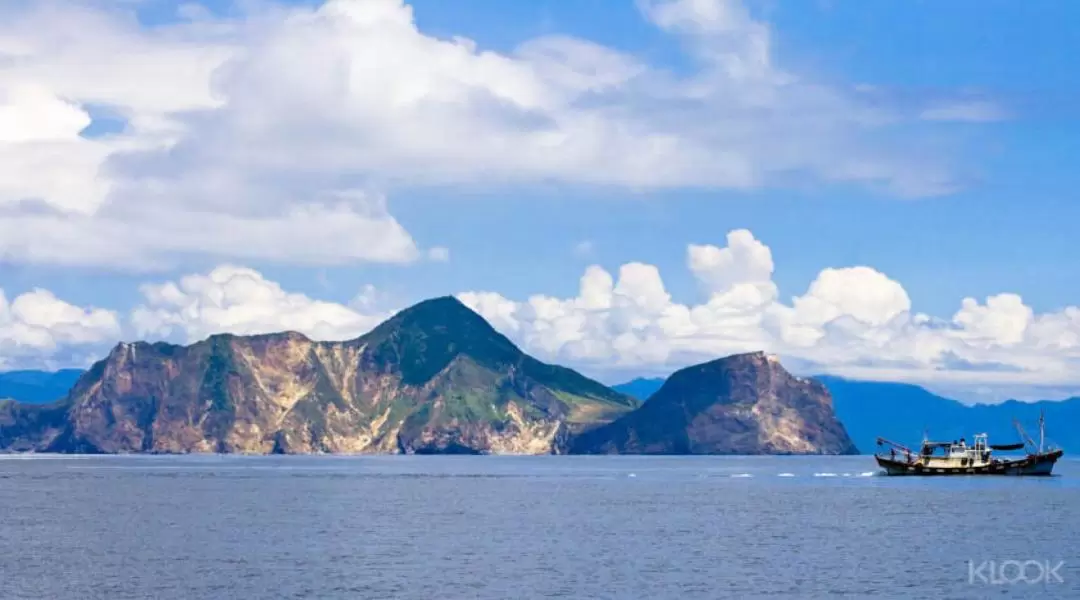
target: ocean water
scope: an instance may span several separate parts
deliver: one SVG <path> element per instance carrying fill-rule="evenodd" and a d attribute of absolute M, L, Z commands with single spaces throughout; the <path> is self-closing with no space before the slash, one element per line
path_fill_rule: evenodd
<path fill-rule="evenodd" d="M 893 478 L 877 476 L 872 457 L 241 457 L 219 456 L 39 457 L 2 456 L 0 462 L 0 598 L 142 599 L 244 598 L 454 598 L 820 598 L 840 595 L 858 598 L 1080 598 L 1080 461 L 1063 460 L 1053 478 Z"/>

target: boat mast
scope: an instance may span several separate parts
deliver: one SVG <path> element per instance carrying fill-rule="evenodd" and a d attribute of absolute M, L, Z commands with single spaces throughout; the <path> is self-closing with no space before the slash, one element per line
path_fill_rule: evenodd
<path fill-rule="evenodd" d="M 1040 408 L 1039 422 L 1040 434 L 1039 453 L 1042 454 L 1044 450 L 1044 442 L 1045 438 L 1044 425 L 1044 411 Z"/>

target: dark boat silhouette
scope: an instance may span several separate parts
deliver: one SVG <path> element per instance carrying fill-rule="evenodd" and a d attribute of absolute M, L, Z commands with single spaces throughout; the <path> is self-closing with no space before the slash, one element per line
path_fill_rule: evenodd
<path fill-rule="evenodd" d="M 1063 454 L 1062 448 L 1045 448 L 1044 417 L 1039 414 L 1040 439 L 1038 445 L 1026 434 L 1019 422 L 1013 421 L 1023 442 L 1004 444 L 989 444 L 986 433 L 976 434 L 971 446 L 962 438 L 958 441 L 945 442 L 924 440 L 918 452 L 884 438 L 877 438 L 879 450 L 874 457 L 887 475 L 1015 475 L 1050 476 L 1054 465 Z M 994 451 L 1012 451 L 1028 449 L 1024 457 L 994 457 Z M 888 452 L 883 451 L 888 446 Z"/>

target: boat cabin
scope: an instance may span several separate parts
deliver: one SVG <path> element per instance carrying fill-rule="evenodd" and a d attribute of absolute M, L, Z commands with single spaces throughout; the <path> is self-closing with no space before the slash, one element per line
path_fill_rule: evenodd
<path fill-rule="evenodd" d="M 982 466 L 991 463 L 991 451 L 987 441 L 987 434 L 976 434 L 973 445 L 968 445 L 963 437 L 959 441 L 945 442 L 924 441 L 920 451 L 920 463 L 928 467 L 967 467 Z"/>

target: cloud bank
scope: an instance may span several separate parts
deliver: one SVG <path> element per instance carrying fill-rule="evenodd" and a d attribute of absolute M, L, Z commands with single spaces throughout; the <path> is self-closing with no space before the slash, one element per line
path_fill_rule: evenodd
<path fill-rule="evenodd" d="M 59 299 L 47 290 L 38 289 L 19 295 L 9 301 L 3 289 L 0 289 L 0 371 L 27 366 L 39 368 L 57 368 L 72 365 L 84 365 L 98 357 L 97 352 L 103 345 L 116 342 L 122 331 L 120 317 L 113 311 L 97 308 L 81 308 Z"/>
<path fill-rule="evenodd" d="M 238 4 L 229 18 L 187 4 L 166 24 L 145 25 L 136 16 L 134 3 L 46 0 L 0 7 L 0 162 L 8 167 L 0 172 L 0 259 L 18 263 L 153 269 L 182 265 L 188 258 L 314 265 L 446 258 L 443 249 L 424 250 L 392 216 L 380 191 L 411 187 L 527 185 L 538 182 L 654 190 L 678 188 L 741 189 L 794 184 L 840 182 L 871 186 L 902 195 L 934 195 L 956 187 L 945 161 L 924 143 L 903 138 L 899 125 L 922 120 L 867 97 L 859 86 L 828 85 L 776 63 L 771 29 L 735 0 L 652 0 L 640 2 L 642 17 L 684 46 L 692 68 L 682 74 L 589 40 L 553 35 L 523 41 L 507 53 L 484 49 L 468 38 L 438 38 L 419 29 L 411 7 L 400 0 L 329 0 L 317 6 L 287 7 L 264 3 Z M 926 118 L 981 120 L 993 106 L 975 112 L 929 106 Z"/>
<path fill-rule="evenodd" d="M 1035 386 L 1080 389 L 1080 307 L 1037 315 L 1017 294 L 1003 293 L 985 299 L 965 298 L 951 318 L 939 318 L 912 311 L 910 298 L 900 283 L 868 266 L 823 269 L 804 293 L 784 301 L 772 280 L 773 262 L 770 249 L 745 229 L 729 232 L 726 246 L 689 245 L 686 265 L 708 294 L 700 304 L 685 304 L 672 300 L 655 265 L 624 263 L 615 275 L 598 266 L 590 266 L 581 278 L 578 296 L 561 298 L 540 295 L 517 301 L 489 291 L 468 291 L 458 296 L 531 352 L 549 360 L 568 363 L 594 373 L 633 375 L 644 373 L 663 374 L 686 365 L 734 353 L 761 350 L 777 353 L 805 373 L 829 373 L 858 378 L 911 382 L 941 386 Z"/>
<path fill-rule="evenodd" d="M 639 0 L 641 18 L 684 49 L 680 70 L 585 39 L 548 34 L 497 52 L 463 37 L 438 37 L 419 28 L 412 7 L 401 0 L 334 0 L 294 7 L 265 2 L 237 3 L 222 17 L 189 3 L 161 23 L 140 22 L 132 2 L 46 0 L 0 6 L 0 194 L 0 260 L 6 263 L 188 272 L 191 260 L 224 267 L 142 286 L 140 304 L 131 315 L 69 304 L 42 289 L 0 301 L 0 368 L 84 363 L 117 337 L 148 337 L 190 342 L 220 331 L 248 334 L 293 329 L 322 340 L 356 337 L 388 314 L 372 289 L 361 290 L 347 306 L 288 291 L 243 264 L 326 265 L 451 260 L 451 249 L 418 242 L 393 215 L 386 194 L 405 188 L 435 190 L 536 185 L 605 186 L 642 193 L 682 189 L 735 190 L 842 183 L 909 197 L 948 193 L 959 185 L 951 165 L 927 138 L 912 139 L 908 131 L 1001 120 L 1007 113 L 985 99 L 937 99 L 926 106 L 901 108 L 872 86 L 845 84 L 797 71 L 776 58 L 774 30 L 737 0 Z M 1015 293 L 961 301 L 956 313 L 943 319 L 913 312 L 904 286 L 868 266 L 825 268 L 801 295 L 783 298 L 774 282 L 771 250 L 748 231 L 731 231 L 724 245 L 688 245 L 685 263 L 705 295 L 696 303 L 672 299 L 656 266 L 629 262 L 612 273 L 597 265 L 586 268 L 576 297 L 509 298 L 488 289 L 458 295 L 530 352 L 611 379 L 620 374 L 658 373 L 732 352 L 767 349 L 807 371 L 955 385 L 1079 386 L 1080 308 L 1036 315 Z M 594 255 L 592 241 L 573 249 L 580 259 Z"/>
<path fill-rule="evenodd" d="M 1080 392 L 1080 307 L 1037 315 L 1017 294 L 1003 293 L 983 299 L 963 298 L 953 316 L 940 318 L 912 311 L 910 298 L 901 284 L 867 265 L 823 269 L 804 292 L 784 300 L 772 278 L 774 266 L 771 250 L 747 229 L 728 232 L 725 245 L 688 245 L 685 265 L 701 285 L 704 299 L 696 304 L 673 300 L 656 266 L 635 262 L 623 264 L 614 274 L 597 265 L 589 266 L 581 277 L 577 296 L 564 298 L 541 295 L 515 300 L 493 291 L 463 291 L 456 296 L 527 351 L 544 360 L 566 364 L 608 381 L 639 375 L 664 375 L 680 367 L 735 353 L 762 350 L 779 354 L 791 368 L 805 374 L 828 373 L 863 379 L 912 382 L 955 391 L 974 390 L 993 398 L 995 389 L 1023 396 L 1023 390 L 1055 390 L 1055 394 Z M 142 301 L 125 320 L 112 311 L 75 307 L 40 289 L 8 302 L 0 291 L 0 331 L 6 341 L 7 367 L 66 363 L 98 353 L 121 337 L 190 343 L 220 332 L 251 334 L 294 330 L 323 341 L 349 339 L 362 335 L 402 306 L 389 306 L 374 287 L 363 287 L 349 304 L 330 303 L 286 290 L 254 269 L 224 265 L 209 272 L 141 286 Z"/>

